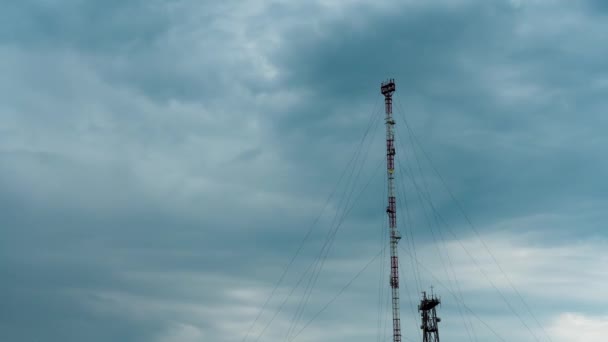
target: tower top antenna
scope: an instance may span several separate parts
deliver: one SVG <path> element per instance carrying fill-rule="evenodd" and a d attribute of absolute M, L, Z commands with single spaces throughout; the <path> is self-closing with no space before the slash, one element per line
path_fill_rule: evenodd
<path fill-rule="evenodd" d="M 436 313 L 436 307 L 441 304 L 440 298 L 434 295 L 432 287 L 431 288 L 431 294 L 429 297 L 426 292 L 422 292 L 422 298 L 418 307 L 419 312 L 420 311 L 422 323 L 421 328 L 423 331 L 423 342 L 439 342 L 438 324 L 441 320 Z"/>
<path fill-rule="evenodd" d="M 381 93 L 385 96 L 391 96 L 392 94 L 396 89 L 394 79 L 389 79 L 386 81 L 381 83 Z"/>

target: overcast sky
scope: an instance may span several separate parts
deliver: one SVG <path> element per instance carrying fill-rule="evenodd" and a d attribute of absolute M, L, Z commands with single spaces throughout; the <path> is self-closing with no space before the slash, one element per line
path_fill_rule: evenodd
<path fill-rule="evenodd" d="M 604 342 L 608 332 L 608 210 L 608 135 L 608 2 L 601 0 L 374 0 L 251 0 L 247 1 L 167 0 L 20 0 L 0 3 L 0 341 L 15 342 L 129 341 L 180 342 L 379 341 L 390 339 L 386 237 L 383 106 L 379 83 L 388 78 L 396 79 L 398 226 L 407 238 L 401 241 L 402 330 L 406 341 L 421 341 L 415 301 L 431 286 L 442 299 L 440 333 L 442 340 L 456 342 L 499 341 Z M 340 224 L 317 281 L 304 271 L 315 261 L 337 214 Z M 249 329 L 312 225 L 312 231 L 254 326 Z M 309 278 L 314 287 L 299 320 L 294 320 Z M 350 190 L 352 210 L 340 220 Z M 357 163 L 348 163 L 361 150 Z"/>

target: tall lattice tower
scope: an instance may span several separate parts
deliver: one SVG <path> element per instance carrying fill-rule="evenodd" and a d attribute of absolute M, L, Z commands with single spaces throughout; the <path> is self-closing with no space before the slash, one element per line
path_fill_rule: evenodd
<path fill-rule="evenodd" d="M 426 293 L 427 292 L 423 292 L 423 296 L 417 309 L 420 311 L 422 321 L 421 328 L 423 332 L 423 342 L 439 342 L 438 324 L 441 320 L 436 313 L 436 307 L 441 303 L 440 298 L 436 297 L 432 292 L 429 298 Z"/>
<path fill-rule="evenodd" d="M 394 182 L 394 160 L 395 156 L 394 129 L 395 122 L 392 116 L 392 96 L 396 88 L 393 78 L 381 84 L 381 92 L 385 98 L 385 103 L 386 143 L 387 172 L 388 186 L 388 205 L 386 211 L 389 218 L 390 248 L 390 261 L 391 267 L 390 284 L 392 291 L 393 340 L 393 342 L 401 342 L 400 311 L 399 296 L 398 247 L 398 243 L 401 237 L 396 224 L 396 202 Z"/>

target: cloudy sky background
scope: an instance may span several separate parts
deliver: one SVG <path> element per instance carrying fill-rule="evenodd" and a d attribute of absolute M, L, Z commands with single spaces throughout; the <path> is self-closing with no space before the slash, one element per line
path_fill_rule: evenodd
<path fill-rule="evenodd" d="M 284 341 L 303 291 L 301 284 L 261 336 L 261 332 L 322 247 L 343 198 L 354 188 L 352 209 L 341 225 L 296 332 L 364 268 L 364 272 L 293 341 L 384 341 L 391 335 L 377 319 L 386 313 L 386 255 L 375 258 L 385 244 L 382 101 L 378 83 L 395 77 L 400 197 L 407 197 L 410 219 L 406 219 L 403 200 L 398 223 L 414 237 L 421 281 L 417 282 L 408 242 L 402 240 L 402 325 L 407 341 L 419 341 L 418 322 L 411 301 L 432 284 L 444 300 L 440 311 L 442 340 L 452 341 L 507 341 L 600 342 L 608 335 L 607 206 L 607 169 L 608 7 L 604 1 L 531 0 L 339 1 L 197 1 L 187 0 L 63 1 L 23 0 L 0 4 L 0 341 L 242 341 L 246 333 L 318 214 L 323 214 L 246 341 Z M 362 170 L 356 182 L 339 181 L 373 118 L 355 169 Z M 432 166 L 436 168 L 458 202 L 454 201 Z M 475 226 L 473 230 L 458 207 L 460 204 Z"/>

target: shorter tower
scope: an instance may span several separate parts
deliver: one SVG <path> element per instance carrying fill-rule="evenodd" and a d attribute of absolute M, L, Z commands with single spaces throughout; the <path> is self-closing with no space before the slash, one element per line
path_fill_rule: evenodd
<path fill-rule="evenodd" d="M 432 292 L 428 298 L 426 292 L 422 292 L 423 295 L 419 305 L 418 309 L 421 315 L 422 323 L 421 328 L 423 332 L 423 342 L 439 342 L 438 324 L 441 320 L 436 313 L 436 307 L 441 303 L 440 298 L 436 297 Z"/>

